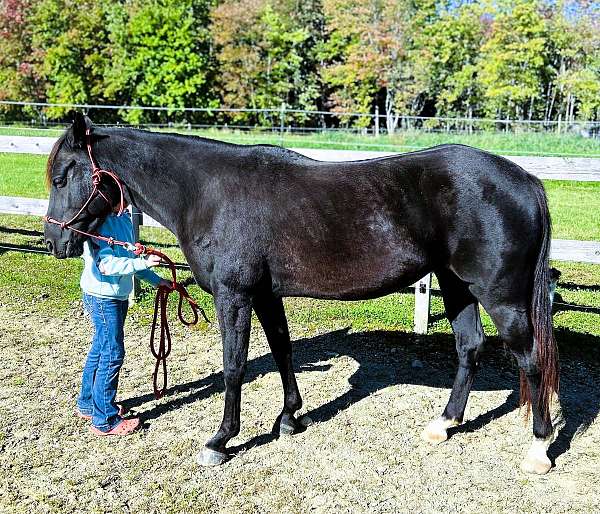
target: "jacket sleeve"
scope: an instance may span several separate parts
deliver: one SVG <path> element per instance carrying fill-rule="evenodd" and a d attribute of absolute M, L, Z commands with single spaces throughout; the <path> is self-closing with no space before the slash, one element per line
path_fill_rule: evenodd
<path fill-rule="evenodd" d="M 144 258 L 131 256 L 131 257 L 116 256 L 112 247 L 101 240 L 97 245 L 95 260 L 97 266 L 101 274 L 108 276 L 117 276 L 136 275 L 137 277 L 150 283 L 156 287 L 162 278 L 148 268 L 147 262 Z"/>
<path fill-rule="evenodd" d="M 141 271 L 137 271 L 135 274 L 136 277 L 148 282 L 155 287 L 157 287 L 162 278 L 152 270 L 148 268 Z M 143 258 L 144 262 L 146 262 Z"/>

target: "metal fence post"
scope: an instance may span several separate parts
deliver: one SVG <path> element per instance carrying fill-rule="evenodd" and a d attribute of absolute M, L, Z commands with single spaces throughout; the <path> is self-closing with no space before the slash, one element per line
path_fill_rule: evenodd
<path fill-rule="evenodd" d="M 133 234 L 134 242 L 139 241 L 140 235 L 139 227 L 143 224 L 143 213 L 136 207 L 130 204 L 129 209 L 131 216 L 133 228 Z M 141 287 L 140 280 L 134 276 L 133 279 L 133 288 L 129 298 L 129 303 L 131 304 L 135 303 L 136 298 L 138 297 L 141 291 Z"/>
<path fill-rule="evenodd" d="M 379 109 L 378 105 L 375 106 L 374 133 L 375 137 L 378 137 L 379 135 Z"/>
<path fill-rule="evenodd" d="M 283 136 L 285 121 L 285 103 L 282 102 L 280 109 L 280 143 L 283 147 Z"/>
<path fill-rule="evenodd" d="M 431 286 L 431 274 L 428 274 L 415 284 L 415 300 L 414 323 L 414 332 L 418 334 L 427 334 L 430 308 Z"/>

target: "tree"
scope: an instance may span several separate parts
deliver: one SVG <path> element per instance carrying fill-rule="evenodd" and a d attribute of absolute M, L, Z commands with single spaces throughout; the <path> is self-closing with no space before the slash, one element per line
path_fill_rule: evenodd
<path fill-rule="evenodd" d="M 591 119 L 598 115 L 600 107 L 600 23 L 598 12 L 586 9 L 586 5 L 579 2 L 559 1 L 548 10 L 548 72 L 545 109 L 543 114 L 546 121 L 553 118 L 573 122 L 577 112 L 582 119 Z M 575 18 L 567 14 L 575 10 L 580 14 Z"/>
<path fill-rule="evenodd" d="M 478 80 L 478 66 L 477 57 L 484 42 L 490 13 L 482 3 L 468 3 L 442 12 L 437 20 L 428 27 L 426 46 L 429 52 L 430 83 L 428 89 L 429 95 L 435 100 L 436 114 L 440 116 L 462 116 L 473 117 L 481 102 L 481 93 Z"/>
<path fill-rule="evenodd" d="M 32 6 L 32 0 L 5 0 L 0 5 L 0 85 L 0 100 L 24 99 L 29 100 L 40 100 L 44 98 L 43 82 L 34 65 L 36 52 L 32 47 L 32 25 L 30 21 Z M 12 107 L 2 106 L 2 111 L 17 113 L 19 109 Z"/>
<path fill-rule="evenodd" d="M 326 0 L 324 4 L 327 23 L 328 40 L 325 46 L 327 64 L 323 70 L 324 82 L 332 86 L 331 105 L 334 110 L 345 111 L 350 110 L 360 113 L 371 113 L 374 105 L 379 103 L 378 99 L 383 98 L 388 133 L 392 133 L 396 126 L 399 114 L 419 114 L 422 108 L 428 81 L 427 68 L 428 59 L 422 31 L 435 17 L 435 2 L 428 0 L 374 0 L 364 3 L 358 3 L 351 0 Z M 355 123 L 360 126 L 369 125 L 371 118 L 359 118 Z"/>
<path fill-rule="evenodd" d="M 77 0 L 41 0 L 35 6 L 31 16 L 32 30 L 32 46 L 36 49 L 34 65 L 36 72 L 45 83 L 45 101 L 52 103 L 86 103 L 96 100 L 103 90 L 103 76 L 106 65 L 105 50 L 108 43 L 108 34 L 106 28 L 106 20 L 110 2 L 106 1 Z M 59 117 L 65 114 L 70 108 L 55 107 L 47 111 L 48 117 Z"/>
<path fill-rule="evenodd" d="M 545 62 L 544 53 L 546 47 L 547 29 L 546 22 L 540 11 L 540 4 L 538 0 L 514 0 L 496 13 L 491 28 L 491 35 L 482 47 L 479 60 L 479 82 L 484 98 L 484 110 L 487 115 L 494 117 L 500 116 L 532 119 L 534 113 L 535 101 L 541 97 L 543 89 L 543 78 Z"/>
<path fill-rule="evenodd" d="M 104 96 L 112 102 L 144 106 L 181 107 L 211 107 L 216 105 L 210 86 L 213 68 L 209 34 L 207 27 L 210 2 L 201 0 L 130 0 L 123 6 L 112 10 L 109 26 L 110 43 L 106 53 L 108 65 L 105 72 Z M 154 120 L 165 122 L 168 118 L 167 114 L 138 110 L 130 110 L 120 113 L 123 118 L 132 123 Z"/>
<path fill-rule="evenodd" d="M 319 17 L 320 4 L 316 1 L 301 3 L 284 0 L 270 2 L 263 0 L 245 0 L 239 1 L 225 0 L 212 13 L 212 32 L 216 46 L 220 73 L 218 83 L 224 106 L 234 108 L 273 109 L 282 106 L 295 109 L 314 109 L 320 93 L 316 68 L 314 49 L 318 43 Z M 249 114 L 239 113 L 237 119 L 249 119 Z"/>

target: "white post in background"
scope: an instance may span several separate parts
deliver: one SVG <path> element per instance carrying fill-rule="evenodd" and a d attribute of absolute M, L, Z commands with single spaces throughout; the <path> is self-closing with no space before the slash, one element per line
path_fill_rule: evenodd
<path fill-rule="evenodd" d="M 143 223 L 143 213 L 136 207 L 131 204 L 128 208 L 130 212 L 132 221 L 134 242 L 138 242 L 140 237 L 140 233 L 139 228 Z M 134 276 L 133 279 L 133 288 L 129 298 L 129 303 L 131 304 L 135 303 L 136 298 L 140 295 L 141 289 L 140 280 Z"/>
<path fill-rule="evenodd" d="M 415 300 L 414 323 L 414 332 L 418 334 L 427 334 L 428 328 L 430 306 L 431 288 L 431 274 L 428 274 L 415 284 Z"/>
<path fill-rule="evenodd" d="M 379 136 L 379 108 L 377 104 L 375 107 L 374 130 L 374 134 L 376 138 L 377 137 Z"/>

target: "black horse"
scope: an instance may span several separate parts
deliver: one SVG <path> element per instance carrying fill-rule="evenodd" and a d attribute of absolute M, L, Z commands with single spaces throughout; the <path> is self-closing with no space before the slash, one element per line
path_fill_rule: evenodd
<path fill-rule="evenodd" d="M 114 171 L 124 183 L 127 200 L 171 230 L 176 236 L 199 286 L 213 295 L 223 341 L 225 402 L 223 423 L 199 455 L 200 464 L 218 464 L 226 460 L 226 444 L 240 429 L 240 394 L 247 358 L 252 308 L 261 322 L 282 378 L 284 394 L 283 409 L 275 424 L 283 435 L 300 428 L 294 414 L 303 404 L 293 372 L 290 337 L 281 297 L 294 296 L 348 300 L 373 298 L 400 290 L 430 272 L 437 274 L 447 313 L 455 335 L 459 367 L 447 407 L 440 418 L 430 423 L 424 431 L 424 438 L 434 443 L 447 439 L 447 427 L 461 423 L 484 338 L 478 304 L 489 313 L 507 347 L 513 352 L 521 371 L 521 401 L 532 407 L 534 441 L 521 466 L 528 472 L 545 473 L 552 467 L 546 453 L 553 431 L 548 407 L 558 386 L 558 361 L 548 292 L 550 225 L 546 196 L 541 182 L 513 163 L 498 156 L 462 145 L 448 145 L 392 157 L 341 163 L 319 162 L 279 147 L 264 145 L 240 146 L 197 137 L 129 129 L 93 127 L 89 119 L 78 113 L 73 124 L 55 144 L 46 166 L 50 193 L 48 216 L 61 220 L 71 219 L 92 191 L 90 162 L 86 150 L 86 129 L 91 132 L 93 151 L 100 166 Z M 100 183 L 101 194 L 90 202 L 73 227 L 92 232 L 118 201 L 118 189 L 110 180 Z M 85 236 L 45 223 L 45 237 L 49 250 L 58 258 L 80 256 Z"/>

